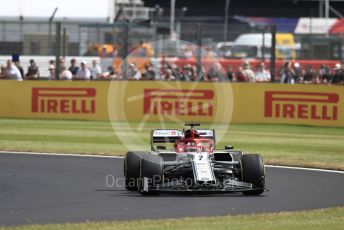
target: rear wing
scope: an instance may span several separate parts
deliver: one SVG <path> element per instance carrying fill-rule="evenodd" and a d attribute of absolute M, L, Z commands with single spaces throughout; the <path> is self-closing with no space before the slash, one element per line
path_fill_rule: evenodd
<path fill-rule="evenodd" d="M 156 129 L 151 131 L 151 149 L 154 150 L 154 144 L 159 143 L 173 143 L 178 140 L 184 137 L 184 132 L 180 130 L 172 129 Z M 200 137 L 213 139 L 216 144 L 215 131 L 214 129 L 200 129 L 196 131 L 198 132 Z"/>
<path fill-rule="evenodd" d="M 183 137 L 183 133 L 181 130 L 169 129 L 155 129 L 157 130 L 152 130 L 151 135 L 151 142 L 152 146 L 156 143 L 173 143 L 177 140 Z"/>
<path fill-rule="evenodd" d="M 198 134 L 199 132 L 200 137 L 205 138 L 209 138 L 214 140 L 214 142 L 216 142 L 216 138 L 215 131 L 214 129 L 197 129 Z"/>

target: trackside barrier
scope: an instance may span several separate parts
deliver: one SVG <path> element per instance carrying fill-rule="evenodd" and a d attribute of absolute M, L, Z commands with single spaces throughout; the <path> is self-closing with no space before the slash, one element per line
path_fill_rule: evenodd
<path fill-rule="evenodd" d="M 231 121 L 235 123 L 254 123 L 297 124 L 321 126 L 331 126 L 344 127 L 344 91 L 342 86 L 306 85 L 261 84 L 219 83 L 202 83 L 194 84 L 186 82 L 146 82 L 142 81 L 132 82 L 125 81 L 111 82 L 61 82 L 18 81 L 2 80 L 0 84 L 0 117 L 15 118 L 41 118 L 64 119 L 129 121 L 141 122 L 146 121 L 168 121 L 172 122 L 193 121 L 227 123 Z"/>

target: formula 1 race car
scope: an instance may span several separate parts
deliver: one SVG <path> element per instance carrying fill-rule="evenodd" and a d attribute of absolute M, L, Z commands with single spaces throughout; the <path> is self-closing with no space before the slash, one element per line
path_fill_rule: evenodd
<path fill-rule="evenodd" d="M 194 123 L 185 124 L 191 127 L 187 130 L 161 129 L 152 130 L 151 135 L 151 152 L 127 152 L 124 161 L 124 172 L 126 189 L 131 191 L 136 190 L 143 194 L 157 194 L 164 191 L 175 192 L 211 192 L 215 191 L 220 192 L 241 192 L 246 195 L 257 195 L 262 194 L 265 190 L 265 171 L 262 157 L 258 154 L 244 154 L 240 151 L 234 150 L 232 146 L 228 145 L 222 150 L 215 150 L 215 130 L 211 129 L 194 129 L 200 124 Z"/>

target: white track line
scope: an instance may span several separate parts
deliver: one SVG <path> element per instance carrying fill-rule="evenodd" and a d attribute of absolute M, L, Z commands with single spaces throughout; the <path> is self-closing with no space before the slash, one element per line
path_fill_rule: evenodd
<path fill-rule="evenodd" d="M 265 165 L 266 167 L 273 168 L 289 169 L 298 170 L 304 170 L 311 171 L 324 172 L 337 173 L 344 174 L 344 171 L 332 170 L 323 169 L 311 168 L 297 167 L 289 166 L 285 166 L 269 165 Z"/>
<path fill-rule="evenodd" d="M 122 156 L 117 156 L 99 155 L 79 154 L 75 154 L 55 153 L 51 153 L 33 152 L 29 152 L 9 151 L 0 151 L 0 154 L 3 153 L 19 154 L 28 155 L 57 156 L 65 156 L 82 157 L 101 158 L 111 158 L 120 159 L 124 157 Z M 271 168 L 278 168 L 285 169 L 300 170 L 313 171 L 322 172 L 337 173 L 344 174 L 344 171 L 332 170 L 323 169 L 311 168 L 298 167 L 288 166 L 267 165 L 266 165 L 265 164 L 266 167 Z"/>
<path fill-rule="evenodd" d="M 124 158 L 121 156 L 116 156 L 102 155 L 98 155 L 80 154 L 74 154 L 56 153 L 52 153 L 34 152 L 28 152 L 10 151 L 0 151 L 0 154 L 3 153 L 19 154 L 28 155 L 37 155 L 54 156 L 67 156 L 80 157 L 84 157 L 101 158 Z"/>

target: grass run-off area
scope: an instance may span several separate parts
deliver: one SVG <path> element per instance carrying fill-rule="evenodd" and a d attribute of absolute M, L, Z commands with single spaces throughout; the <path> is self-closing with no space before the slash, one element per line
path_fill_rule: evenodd
<path fill-rule="evenodd" d="M 96 230 L 100 229 L 105 230 L 114 230 L 119 229 L 123 230 L 164 229 L 172 230 L 176 229 L 180 230 L 185 229 L 192 230 L 211 229 L 215 229 L 219 230 L 224 229 L 230 229 L 243 230 L 247 229 L 282 230 L 324 230 L 342 230 L 344 225 L 344 208 L 330 208 L 328 209 L 324 209 L 309 211 L 288 212 L 246 215 L 215 217 L 189 218 L 175 219 L 153 220 L 122 221 L 104 222 L 89 222 L 78 224 L 71 224 L 27 225 L 15 227 L 0 227 L 0 230 L 63 230 L 67 229 L 74 230 Z"/>
<path fill-rule="evenodd" d="M 114 155 L 122 155 L 129 149 L 150 150 L 150 131 L 155 128 L 182 128 L 180 124 L 170 123 L 137 123 L 92 121 L 58 120 L 12 119 L 0 119 L 0 150 L 68 153 Z M 266 164 L 274 164 L 344 170 L 344 128 L 319 127 L 288 125 L 276 125 L 232 124 L 228 127 L 224 124 L 202 124 L 201 128 L 216 128 L 219 149 L 228 144 L 234 145 L 236 149 L 240 149 L 245 152 L 262 154 Z"/>

